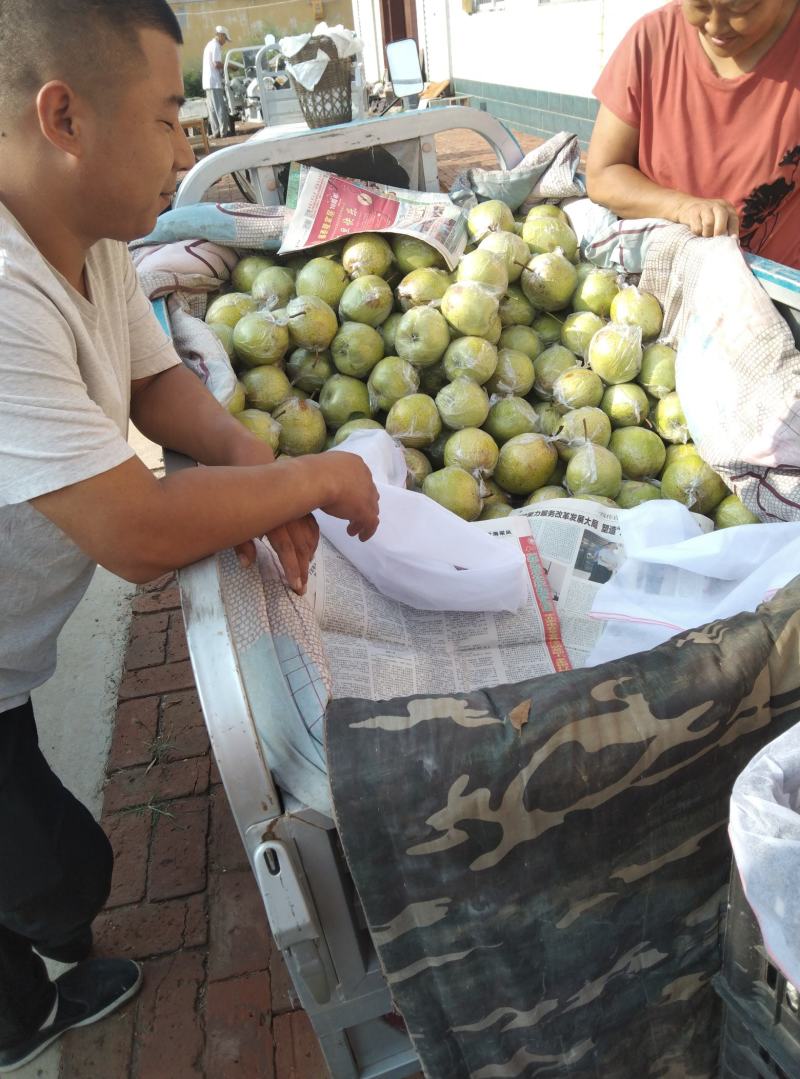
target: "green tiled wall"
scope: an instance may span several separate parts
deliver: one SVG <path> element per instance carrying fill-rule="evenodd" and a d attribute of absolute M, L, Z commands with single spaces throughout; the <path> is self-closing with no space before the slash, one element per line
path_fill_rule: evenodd
<path fill-rule="evenodd" d="M 545 91 L 473 81 L 456 77 L 453 81 L 455 93 L 470 95 L 472 106 L 485 109 L 518 131 L 546 138 L 560 131 L 565 130 L 577 134 L 582 147 L 587 148 L 599 104 L 594 99 Z"/>

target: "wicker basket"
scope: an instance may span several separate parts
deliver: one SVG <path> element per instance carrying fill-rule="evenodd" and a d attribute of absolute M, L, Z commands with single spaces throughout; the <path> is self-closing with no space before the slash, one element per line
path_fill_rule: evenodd
<path fill-rule="evenodd" d="M 297 95 L 300 107 L 306 122 L 311 129 L 352 121 L 352 96 L 351 85 L 353 58 L 340 59 L 333 41 L 326 37 L 313 37 L 292 59 L 292 64 L 316 58 L 319 48 L 331 58 L 320 80 L 312 91 L 300 85 L 290 74 L 291 83 Z"/>

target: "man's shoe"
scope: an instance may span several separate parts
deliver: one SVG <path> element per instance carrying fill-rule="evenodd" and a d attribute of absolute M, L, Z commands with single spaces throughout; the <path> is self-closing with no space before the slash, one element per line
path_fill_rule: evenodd
<path fill-rule="evenodd" d="M 0 1073 L 12 1072 L 32 1060 L 69 1029 L 89 1025 L 103 1018 L 136 994 L 142 982 L 142 971 L 140 965 L 128 959 L 94 959 L 84 961 L 63 974 L 55 980 L 58 997 L 56 1014 L 53 1021 L 24 1040 L 12 1046 L 0 1049 Z"/>
<path fill-rule="evenodd" d="M 63 963 L 78 963 L 86 959 L 90 955 L 93 945 L 93 934 L 91 928 L 87 926 L 69 942 L 56 947 L 51 947 L 44 945 L 35 945 L 34 949 L 42 958 L 54 960 Z"/>

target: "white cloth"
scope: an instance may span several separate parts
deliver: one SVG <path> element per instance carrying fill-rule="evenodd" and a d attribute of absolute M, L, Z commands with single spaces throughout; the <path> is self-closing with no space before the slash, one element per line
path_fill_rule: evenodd
<path fill-rule="evenodd" d="M 206 45 L 203 52 L 202 73 L 202 88 L 206 90 L 223 88 L 223 72 L 215 66 L 222 61 L 222 50 L 219 42 L 215 36 Z"/>
<path fill-rule="evenodd" d="M 308 90 L 312 90 L 316 87 L 326 70 L 330 60 L 326 53 L 318 49 L 315 58 L 295 64 L 287 64 L 286 69 L 301 86 Z"/>
<path fill-rule="evenodd" d="M 155 374 L 180 362 L 141 288 L 125 244 L 102 240 L 87 254 L 86 275 L 91 302 L 81 295 L 46 261 L 12 215 L 0 203 L 0 583 L 0 712 L 25 702 L 31 689 L 45 681 L 55 669 L 57 635 L 89 584 L 96 564 L 55 526 L 29 504 L 29 500 L 110 470 L 134 455 L 126 441 L 132 380 Z"/>

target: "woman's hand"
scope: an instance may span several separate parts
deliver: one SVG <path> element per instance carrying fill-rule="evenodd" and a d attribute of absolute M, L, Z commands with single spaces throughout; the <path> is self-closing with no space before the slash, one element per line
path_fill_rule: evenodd
<path fill-rule="evenodd" d="M 734 206 L 724 199 L 704 199 L 688 197 L 677 203 L 674 218 L 676 222 L 686 225 L 697 236 L 708 237 L 724 235 L 738 236 L 739 230 L 738 214 Z"/>

